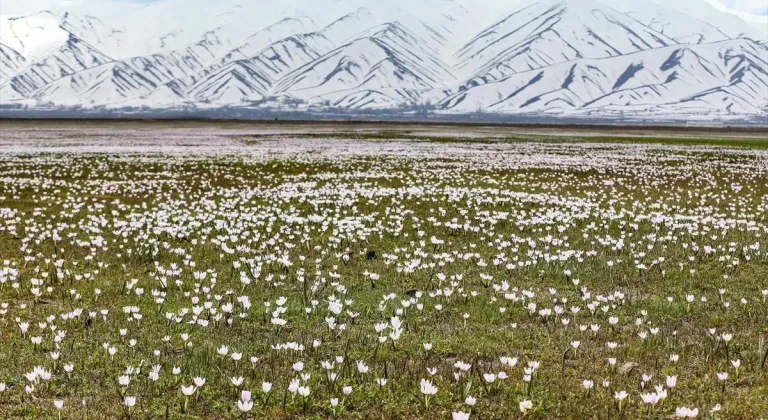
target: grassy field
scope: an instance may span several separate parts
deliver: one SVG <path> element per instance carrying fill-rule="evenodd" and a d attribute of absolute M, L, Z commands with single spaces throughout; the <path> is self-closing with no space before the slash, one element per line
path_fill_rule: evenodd
<path fill-rule="evenodd" d="M 558 136 L 552 134 L 466 133 L 460 138 L 439 132 L 294 133 L 227 129 L 56 128 L 47 130 L 6 126 L 0 132 L 0 418 L 260 419 L 317 418 L 373 419 L 683 418 L 768 419 L 768 143 L 758 138 Z"/>

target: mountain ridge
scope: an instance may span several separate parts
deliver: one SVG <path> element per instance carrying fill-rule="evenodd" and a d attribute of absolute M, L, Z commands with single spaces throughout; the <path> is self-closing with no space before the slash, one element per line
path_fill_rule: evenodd
<path fill-rule="evenodd" d="M 736 16 L 708 10 L 715 17 L 704 19 L 701 11 L 690 14 L 653 2 L 643 5 L 627 0 L 524 0 L 492 14 L 469 9 L 455 0 L 425 0 L 417 5 L 395 0 L 388 8 L 372 0 L 289 0 L 278 7 L 263 0 L 240 3 L 236 0 L 225 0 L 198 13 L 184 12 L 195 20 L 187 28 L 182 20 L 147 32 L 163 35 L 142 43 L 148 34 L 136 35 L 139 17 L 151 23 L 162 21 L 160 16 L 182 3 L 178 0 L 160 0 L 157 5 L 129 8 L 131 18 L 119 23 L 84 6 L 92 4 L 84 0 L 70 11 L 44 10 L 26 16 L 0 17 L 0 105 L 32 108 L 71 107 L 118 109 L 136 107 L 154 109 L 236 107 L 350 111 L 400 109 L 416 106 L 447 114 L 490 112 L 504 114 L 601 115 L 751 117 L 768 115 L 768 42 Z M 248 14 L 265 7 L 262 20 L 250 22 Z"/>

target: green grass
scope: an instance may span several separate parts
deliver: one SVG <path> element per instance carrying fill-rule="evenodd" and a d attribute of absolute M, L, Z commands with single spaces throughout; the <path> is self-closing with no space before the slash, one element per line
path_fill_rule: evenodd
<path fill-rule="evenodd" d="M 659 418 L 673 416 L 676 406 L 696 407 L 704 419 L 715 404 L 723 405 L 717 418 L 757 418 L 768 415 L 768 367 L 765 362 L 768 308 L 761 291 L 768 289 L 768 156 L 750 147 L 766 147 L 764 140 L 739 140 L 721 149 L 670 146 L 721 146 L 720 139 L 579 138 L 531 137 L 461 140 L 400 132 L 303 134 L 305 142 L 334 140 L 330 147 L 348 147 L 347 138 L 385 144 L 402 138 L 434 144 L 426 155 L 356 153 L 331 158 L 318 151 L 303 154 L 196 156 L 78 154 L 0 155 L 0 267 L 14 267 L 20 274 L 0 285 L 0 302 L 8 305 L 0 315 L 0 382 L 9 386 L 0 396 L 0 417 L 19 418 L 238 418 L 239 388 L 252 389 L 255 402 L 249 418 L 333 418 L 330 397 L 345 401 L 334 413 L 341 418 L 450 418 L 452 412 L 472 410 L 472 418 L 518 418 L 520 401 L 531 400 L 530 418 Z M 373 324 L 389 321 L 399 307 L 405 330 L 398 341 L 380 344 Z M 664 401 L 650 410 L 640 397 L 671 374 L 679 379 Z M 298 376 L 291 365 L 304 360 L 311 394 L 307 399 L 286 392 L 289 382 Z M 336 318 L 347 329 L 330 331 L 326 322 L 330 297 L 352 300 Z M 40 365 L 54 374 L 27 396 L 25 373 Z M 279 297 L 287 297 L 284 327 L 273 325 L 263 303 L 273 310 Z M 418 387 L 422 377 L 431 379 L 439 389 L 427 407 Z M 208 382 L 187 400 L 179 390 L 198 375 Z M 37 325 L 50 316 L 66 336 L 58 345 L 49 326 L 43 333 Z M 207 326 L 189 324 L 194 309 L 208 302 L 217 311 L 199 314 Z M 127 366 L 142 367 L 126 389 L 117 384 Z M 541 362 L 531 385 L 521 380 L 528 361 Z M 339 378 L 331 384 L 320 362 L 345 358 L 333 367 Z M 229 301 L 235 305 L 233 324 L 215 318 Z M 244 355 L 238 363 L 215 352 L 222 344 Z M 458 384 L 453 375 L 457 360 L 473 365 Z M 735 335 L 727 346 L 709 336 L 708 328 Z M 305 351 L 274 350 L 271 346 L 291 341 L 305 346 Z M 510 377 L 485 385 L 482 374 L 503 371 Z M 555 307 L 554 298 L 566 314 L 543 317 L 537 311 Z M 122 395 L 137 396 L 138 404 L 129 412 L 121 404 Z M 262 403 L 261 382 L 274 383 L 267 405 Z M 452 143 L 467 154 L 442 154 L 443 143 Z M 153 364 L 163 365 L 157 383 L 146 377 Z M 142 320 L 131 320 L 122 308 L 138 306 Z M 612 395 L 621 389 L 632 395 L 620 407 Z M 518 357 L 516 367 L 501 367 L 501 356 Z M 463 404 L 468 382 L 477 406 Z M 40 298 L 31 292 L 35 279 L 44 281 Z M 296 219 L 321 214 L 330 224 Z M 187 308 L 181 324 L 165 318 Z M 579 332 L 579 325 L 600 325 L 599 332 Z M 258 147 L 266 137 L 252 137 L 244 147 Z M 246 295 L 253 305 L 246 311 L 236 301 Z M 84 312 L 74 320 L 60 317 L 78 308 Z M 638 366 L 625 375 L 618 369 L 630 361 Z M 729 371 L 724 391 L 715 374 Z M 371 369 L 366 375 L 356 372 L 358 359 Z M 23 336 L 15 319 L 32 324 Z M 65 409 L 57 413 L 52 401 L 64 399 Z M 104 342 L 119 350 L 112 357 L 103 349 Z M 245 377 L 241 387 L 229 383 L 232 376 Z M 241 270 L 253 280 L 248 286 L 240 283 Z M 592 379 L 596 387 L 588 393 L 581 383 Z M 206 280 L 195 279 L 193 272 L 210 271 Z M 531 264 L 512 269 L 504 267 L 519 260 Z M 654 376 L 641 391 L 641 374 Z M 262 273 L 255 279 L 248 267 L 259 265 Z M 585 149 L 581 140 L 605 144 Z M 39 347 L 29 341 L 34 335 L 44 337 Z M 660 328 L 643 341 L 637 334 Z M 67 362 L 75 365 L 71 375 L 62 370 Z M 344 385 L 353 386 L 353 394 L 343 397 Z M 397 295 L 380 308 L 384 295 Z M 741 360 L 738 375 L 730 361 Z M 412 273 L 404 267 L 419 260 Z M 375 378 L 389 378 L 382 388 Z M 166 293 L 160 304 L 153 294 Z M 380 274 L 373 282 L 365 272 Z"/>
<path fill-rule="evenodd" d="M 253 144 L 261 140 L 271 140 L 284 138 L 305 139 L 338 139 L 390 141 L 395 140 L 407 140 L 436 143 L 482 143 L 486 144 L 503 143 L 523 143 L 536 142 L 556 144 L 569 143 L 603 143 L 607 145 L 628 144 L 735 147 L 761 149 L 768 148 L 768 137 L 729 135 L 701 137 L 695 133 L 689 134 L 671 135 L 662 131 L 658 133 L 650 132 L 645 135 L 636 135 L 621 133 L 609 135 L 603 130 L 597 130 L 598 134 L 574 134 L 566 136 L 546 134 L 533 129 L 531 133 L 508 134 L 503 130 L 490 132 L 488 137 L 464 137 L 447 135 L 425 135 L 418 131 L 402 130 L 386 130 L 382 131 L 371 131 L 301 132 L 286 134 L 254 134 L 237 136 L 246 143 Z"/>

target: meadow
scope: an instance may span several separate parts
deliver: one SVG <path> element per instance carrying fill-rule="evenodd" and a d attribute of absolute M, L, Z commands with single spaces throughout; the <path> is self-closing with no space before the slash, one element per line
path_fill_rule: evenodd
<path fill-rule="evenodd" d="M 307 132 L 221 128 L 34 127 L 5 125 L 0 131 L 0 417 L 38 419 L 290 419 L 301 418 L 398 419 L 628 418 L 764 419 L 768 413 L 768 141 L 751 139 L 512 135 L 495 133 Z"/>

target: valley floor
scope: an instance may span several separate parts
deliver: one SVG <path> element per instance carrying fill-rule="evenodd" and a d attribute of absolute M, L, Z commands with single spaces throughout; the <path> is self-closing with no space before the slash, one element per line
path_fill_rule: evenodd
<path fill-rule="evenodd" d="M 768 141 L 761 131 L 715 131 L 619 127 L 525 127 L 203 122 L 4 122 L 0 122 L 0 418 L 275 418 L 443 419 L 578 418 L 766 418 L 768 411 Z"/>

